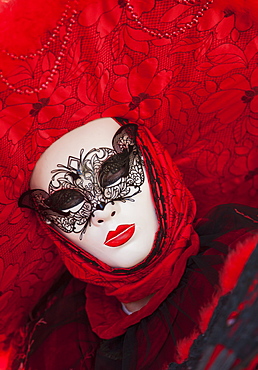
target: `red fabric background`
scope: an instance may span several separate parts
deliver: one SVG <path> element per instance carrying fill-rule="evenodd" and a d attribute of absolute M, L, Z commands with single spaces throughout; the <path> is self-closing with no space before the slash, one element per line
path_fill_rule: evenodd
<path fill-rule="evenodd" d="M 216 0 L 197 26 L 172 40 L 161 40 L 141 31 L 126 13 L 123 0 L 79 2 L 80 11 L 68 44 L 67 55 L 63 60 L 53 82 L 42 92 L 29 95 L 20 95 L 11 91 L 4 83 L 0 83 L 0 139 L 1 155 L 0 168 L 1 246 L 0 269 L 0 338 L 19 339 L 17 330 L 26 319 L 27 314 L 59 274 L 63 267 L 56 250 L 51 241 L 40 228 L 32 212 L 20 210 L 17 206 L 17 201 L 21 193 L 27 190 L 32 169 L 39 155 L 54 141 L 64 133 L 94 118 L 109 116 L 122 116 L 147 126 L 158 139 L 164 144 L 184 175 L 186 184 L 196 198 L 198 214 L 202 215 L 214 205 L 233 201 L 257 207 L 258 69 L 258 24 L 245 12 L 234 11 L 228 7 L 222 10 L 216 7 Z M 42 56 L 26 61 L 14 61 L 1 54 L 1 67 L 11 83 L 18 86 L 38 86 L 53 68 L 64 32 L 61 26 L 60 36 Z M 147 1 L 131 0 L 132 4 L 146 26 L 166 32 L 171 31 L 178 25 L 192 19 L 200 7 L 178 5 L 176 1 Z"/>

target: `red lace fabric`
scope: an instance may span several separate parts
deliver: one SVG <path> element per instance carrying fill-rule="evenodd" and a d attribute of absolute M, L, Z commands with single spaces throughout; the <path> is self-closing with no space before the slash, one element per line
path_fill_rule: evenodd
<path fill-rule="evenodd" d="M 79 2 L 79 11 L 67 48 L 66 55 L 52 81 L 45 90 L 29 95 L 21 95 L 9 89 L 5 83 L 0 82 L 0 140 L 1 154 L 0 165 L 1 247 L 0 270 L 0 335 L 6 349 L 10 341 L 20 343 L 19 329 L 26 320 L 26 316 L 59 275 L 63 265 L 51 240 L 40 227 L 32 212 L 20 210 L 17 205 L 18 198 L 28 187 L 31 172 L 38 157 L 51 143 L 68 131 L 98 117 L 111 116 L 122 116 L 147 127 L 165 146 L 183 174 L 185 182 L 196 200 L 198 215 L 202 215 L 214 205 L 236 201 L 248 205 L 257 206 L 257 133 L 258 111 L 257 22 L 246 11 L 234 10 L 234 1 L 225 8 L 216 8 L 216 0 L 197 25 L 174 39 L 162 40 L 140 30 L 127 14 L 124 1 L 99 1 L 93 2 Z M 55 42 L 37 58 L 16 61 L 1 55 L 1 64 L 6 63 L 5 76 L 15 86 L 37 86 L 44 82 L 55 64 L 64 33 L 63 27 Z M 192 19 L 199 9 L 199 5 L 183 5 L 176 2 L 151 0 L 147 2 L 130 0 L 135 10 L 147 27 L 171 32 L 174 27 Z"/>

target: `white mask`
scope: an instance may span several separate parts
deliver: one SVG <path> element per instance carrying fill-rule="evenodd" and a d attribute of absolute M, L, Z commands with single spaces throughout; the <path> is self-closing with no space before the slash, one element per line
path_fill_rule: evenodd
<path fill-rule="evenodd" d="M 42 211 L 43 217 L 47 223 L 52 223 L 57 230 L 72 242 L 108 265 L 118 268 L 129 268 L 144 260 L 151 251 L 158 227 L 158 223 L 150 189 L 140 153 L 129 132 L 132 128 L 121 127 L 112 118 L 104 118 L 93 121 L 70 132 L 59 139 L 46 150 L 37 163 L 31 178 L 31 189 L 40 189 L 37 196 L 46 209 Z"/>

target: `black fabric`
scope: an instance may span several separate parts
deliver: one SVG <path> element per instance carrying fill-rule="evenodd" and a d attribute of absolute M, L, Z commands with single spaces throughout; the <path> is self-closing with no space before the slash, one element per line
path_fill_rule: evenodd
<path fill-rule="evenodd" d="M 258 262 L 258 245 L 247 263 L 235 289 L 229 294 L 221 298 L 211 320 L 208 328 L 204 335 L 197 338 L 191 349 L 189 359 L 182 364 L 171 363 L 168 370 L 187 370 L 191 369 L 202 370 L 211 359 L 211 357 L 217 345 L 222 345 L 224 349 L 211 366 L 209 370 L 224 370 L 233 369 L 235 370 L 246 369 L 254 358 L 258 355 L 258 323 L 257 319 L 258 305 L 258 274 L 257 270 Z M 240 360 L 236 366 L 232 366 L 236 359 Z"/>

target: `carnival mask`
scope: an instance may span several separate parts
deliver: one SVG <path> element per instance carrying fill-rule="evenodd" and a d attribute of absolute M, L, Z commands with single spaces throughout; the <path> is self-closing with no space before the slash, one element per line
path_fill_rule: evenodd
<path fill-rule="evenodd" d="M 32 175 L 30 194 L 37 210 L 44 222 L 51 225 L 59 232 L 76 245 L 112 267 L 129 268 L 142 261 L 150 252 L 158 229 L 158 224 L 151 193 L 142 158 L 136 143 L 137 126 L 132 124 L 120 126 L 112 118 L 105 118 L 91 122 L 68 133 L 58 140 L 48 148 L 38 161 Z"/>

